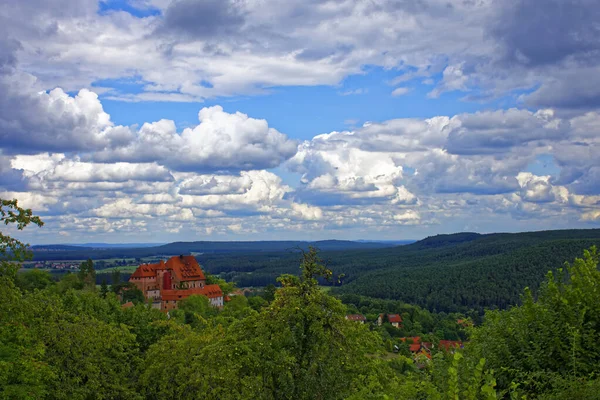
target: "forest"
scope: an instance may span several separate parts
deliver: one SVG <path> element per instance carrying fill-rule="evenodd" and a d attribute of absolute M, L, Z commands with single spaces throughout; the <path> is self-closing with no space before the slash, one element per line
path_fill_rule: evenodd
<path fill-rule="evenodd" d="M 233 296 L 223 309 L 212 308 L 204 296 L 191 296 L 169 315 L 148 307 L 142 298 L 123 293 L 123 283 L 97 288 L 93 260 L 84 261 L 77 273 L 66 274 L 57 283 L 47 271 L 33 270 L 19 273 L 20 263 L 31 256 L 27 246 L 12 236 L 1 235 L 0 256 L 0 399 L 435 399 L 598 399 L 600 379 L 597 375 L 600 365 L 600 277 L 597 248 L 579 249 L 579 256 L 553 273 L 548 270 L 540 285 L 522 290 L 522 303 L 504 310 L 486 310 L 485 316 L 434 312 L 396 300 L 375 299 L 348 293 L 336 298 L 319 286 L 319 280 L 337 280 L 314 247 L 300 253 L 299 274 L 282 274 L 278 279 L 279 287 L 269 286 L 255 297 Z M 452 338 L 463 340 L 464 348 L 448 350 L 439 345 L 426 354 L 413 354 L 395 344 L 406 343 L 401 336 L 422 336 L 433 343 Z M 28 225 L 43 225 L 41 220 L 12 201 L 2 200 L 1 223 L 14 224 L 21 230 Z M 377 313 L 395 312 L 403 315 L 404 325 L 401 329 L 371 323 Z M 359 311 L 368 315 L 365 325 L 345 319 L 346 314 Z M 226 293 L 231 293 L 235 284 L 213 277 Z M 134 300 L 132 308 L 121 305 L 127 300 Z"/>

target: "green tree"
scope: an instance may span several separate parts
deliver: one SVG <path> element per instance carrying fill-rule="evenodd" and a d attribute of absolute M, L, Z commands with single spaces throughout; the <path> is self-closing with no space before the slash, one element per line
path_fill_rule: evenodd
<path fill-rule="evenodd" d="M 36 268 L 31 270 L 18 273 L 15 277 L 15 282 L 16 286 L 25 291 L 41 290 L 47 287 L 54 285 L 54 282 L 51 275 L 48 271 L 43 271 Z"/>
<path fill-rule="evenodd" d="M 63 276 L 56 286 L 56 290 L 60 293 L 64 293 L 71 289 L 78 290 L 83 289 L 83 283 L 78 275 L 69 272 Z"/>
<path fill-rule="evenodd" d="M 128 282 L 123 290 L 121 290 L 122 299 L 124 303 L 130 301 L 136 304 L 142 304 L 146 302 L 143 292 L 136 286 Z"/>
<path fill-rule="evenodd" d="M 95 290 L 96 286 L 96 273 L 93 262 L 90 258 L 80 264 L 80 266 L 78 274 L 79 278 L 83 284 L 84 288 L 88 289 Z"/>
<path fill-rule="evenodd" d="M 470 352 L 477 357 L 485 357 L 488 361 L 489 366 L 496 370 L 500 389 L 506 391 L 511 390 L 537 396 L 547 391 L 551 391 L 556 384 L 566 378 L 574 381 L 582 377 L 586 377 L 600 369 L 600 293 L 600 273 L 597 268 L 598 256 L 595 246 L 589 250 L 584 251 L 584 257 L 576 259 L 574 263 L 566 266 L 566 271 L 559 270 L 557 274 L 548 273 L 546 281 L 542 286 L 537 301 L 529 289 L 525 291 L 522 306 L 514 307 L 507 311 L 490 311 L 486 313 L 485 322 L 479 329 L 473 329 Z"/>
<path fill-rule="evenodd" d="M 121 273 L 119 269 L 114 269 L 111 273 L 111 285 L 119 285 L 121 282 Z"/>
<path fill-rule="evenodd" d="M 48 394 L 47 385 L 54 378 L 52 370 L 41 360 L 43 356 L 44 348 L 37 337 L 27 328 L 27 307 L 23 306 L 22 299 L 24 295 L 15 285 L 14 281 L 21 262 L 26 259 L 31 258 L 32 254 L 27 244 L 0 232 L 0 399 L 27 399 L 42 398 Z M 15 224 L 18 230 L 23 230 L 28 224 L 43 225 L 39 217 L 33 215 L 31 210 L 19 207 L 17 200 L 8 200 L 0 199 L 0 221 L 6 225 Z"/>
<path fill-rule="evenodd" d="M 264 289 L 262 293 L 262 297 L 268 302 L 272 302 L 275 298 L 276 289 L 275 285 L 271 284 L 268 284 Z"/>
<path fill-rule="evenodd" d="M 7 276 L 13 279 L 19 269 L 21 262 L 32 257 L 32 253 L 29 249 L 29 245 L 22 242 L 5 234 L 0 231 L 0 277 Z M 40 227 L 44 224 L 38 216 L 34 216 L 31 210 L 18 207 L 18 200 L 8 200 L 0 199 L 0 222 L 6 225 L 15 224 L 18 230 L 23 230 L 27 225 L 34 224 Z"/>
<path fill-rule="evenodd" d="M 109 291 L 107 283 L 105 277 L 102 281 L 101 285 L 100 294 L 104 299 Z"/>

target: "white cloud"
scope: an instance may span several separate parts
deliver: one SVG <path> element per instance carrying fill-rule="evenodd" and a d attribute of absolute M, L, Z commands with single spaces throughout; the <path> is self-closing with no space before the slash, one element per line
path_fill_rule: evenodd
<path fill-rule="evenodd" d="M 287 186 L 282 184 L 281 178 L 274 174 L 263 170 L 264 171 L 242 171 L 239 179 L 233 178 L 226 178 L 214 176 L 207 179 L 216 182 L 216 186 L 221 185 L 221 188 L 215 192 L 220 194 L 204 194 L 200 195 L 192 194 L 180 194 L 183 205 L 191 207 L 206 208 L 217 208 L 225 210 L 249 208 L 253 210 L 259 210 L 263 208 L 281 203 L 285 194 L 292 189 Z M 241 181 L 246 185 L 243 190 L 239 190 L 234 181 Z M 189 182 L 183 182 L 182 187 L 190 187 Z M 230 190 L 228 193 L 226 186 Z"/>
<path fill-rule="evenodd" d="M 554 187 L 550 182 L 551 176 L 537 176 L 528 172 L 522 172 L 517 175 L 517 179 L 521 188 L 521 196 L 524 200 L 535 203 L 556 201 L 565 202 L 568 200 L 568 192 L 566 188 L 562 187 Z"/>
<path fill-rule="evenodd" d="M 404 95 L 410 92 L 411 89 L 406 87 L 399 87 L 395 89 L 391 92 L 392 96 L 396 97 Z"/>
<path fill-rule="evenodd" d="M 127 163 L 123 162 L 111 163 L 98 163 L 82 162 L 77 159 L 66 159 L 64 154 L 52 154 L 45 153 L 33 156 L 23 155 L 16 156 L 11 162 L 13 169 L 22 170 L 26 177 L 41 179 L 47 181 L 76 182 L 105 182 L 118 183 L 132 180 L 157 182 L 173 180 L 173 176 L 165 167 L 152 163 Z"/>
<path fill-rule="evenodd" d="M 59 88 L 47 92 L 33 93 L 34 87 L 14 88 L 1 81 L 9 78 L 0 76 L 0 89 L 5 89 L 4 95 L 0 97 L 0 146 L 12 152 L 23 153 L 45 151 L 59 151 L 57 152 L 103 149 L 107 147 L 111 148 L 125 143 L 133 137 L 128 128 L 114 125 L 110 120 L 110 116 L 105 112 L 96 94 L 83 88 L 74 98 Z"/>
<path fill-rule="evenodd" d="M 156 161 L 176 170 L 188 171 L 235 170 L 263 169 L 275 167 L 296 153 L 296 142 L 268 125 L 266 120 L 250 118 L 245 114 L 239 112 L 232 114 L 223 111 L 221 105 L 201 109 L 198 115 L 200 124 L 192 128 L 185 128 L 182 133 L 177 132 L 174 122 L 170 120 L 162 120 L 152 123 L 145 123 L 140 129 L 135 140 L 126 146 L 94 154 L 95 159 L 105 161 L 116 161 L 120 160 L 133 162 Z"/>
<path fill-rule="evenodd" d="M 292 203 L 291 208 L 295 215 L 302 219 L 311 220 L 321 220 L 323 217 L 323 213 L 321 209 L 317 207 L 310 206 L 306 204 Z"/>

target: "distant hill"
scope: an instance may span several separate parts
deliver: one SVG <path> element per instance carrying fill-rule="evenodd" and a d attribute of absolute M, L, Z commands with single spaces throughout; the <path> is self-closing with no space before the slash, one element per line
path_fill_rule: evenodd
<path fill-rule="evenodd" d="M 52 245 L 35 245 L 30 247 L 31 250 L 35 252 L 59 251 L 83 251 L 92 250 L 92 247 L 86 247 L 75 245 L 71 245 L 56 244 Z"/>
<path fill-rule="evenodd" d="M 101 249 L 112 248 L 139 248 L 154 247 L 164 245 L 164 243 L 85 243 L 81 244 L 72 244 L 72 246 L 91 248 Z"/>
<path fill-rule="evenodd" d="M 114 258 L 135 258 L 159 256 L 165 256 L 194 253 L 209 254 L 255 253 L 278 252 L 295 252 L 301 249 L 305 250 L 311 245 L 323 251 L 367 249 L 376 249 L 394 246 L 397 243 L 385 242 L 359 242 L 339 240 L 310 241 L 210 241 L 176 242 L 158 246 L 130 248 L 126 245 L 106 247 L 98 247 L 92 243 L 84 247 L 69 245 L 49 245 L 33 246 L 34 260 L 39 261 L 64 260 L 75 260 L 91 258 L 95 260 Z"/>

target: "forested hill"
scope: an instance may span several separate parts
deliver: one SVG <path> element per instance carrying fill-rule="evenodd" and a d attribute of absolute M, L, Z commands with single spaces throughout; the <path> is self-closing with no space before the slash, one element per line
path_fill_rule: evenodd
<path fill-rule="evenodd" d="M 346 276 L 345 284 L 334 290 L 339 293 L 362 295 L 383 298 L 398 299 L 439 311 L 453 311 L 469 309 L 504 308 L 519 302 L 524 287 L 536 288 L 543 280 L 547 272 L 562 267 L 565 260 L 572 260 L 584 249 L 593 245 L 600 246 L 600 229 L 587 230 L 569 230 L 480 235 L 473 233 L 463 233 L 430 237 L 410 245 L 372 252 L 368 251 L 354 252 L 354 261 L 337 259 L 333 270 L 343 272 Z"/>
<path fill-rule="evenodd" d="M 91 258 L 95 260 L 114 258 L 135 258 L 196 253 L 207 254 L 217 254 L 281 252 L 289 252 L 300 249 L 306 250 L 309 246 L 314 246 L 322 251 L 368 249 L 376 249 L 396 246 L 398 242 L 361 242 L 341 240 L 325 240 L 321 241 L 210 241 L 176 242 L 163 245 L 150 247 L 130 248 L 113 247 L 109 248 L 85 247 L 66 245 L 45 245 L 33 246 L 34 260 L 42 261 L 49 260 L 77 260 Z M 412 243 L 412 241 L 405 241 L 405 243 Z"/>

